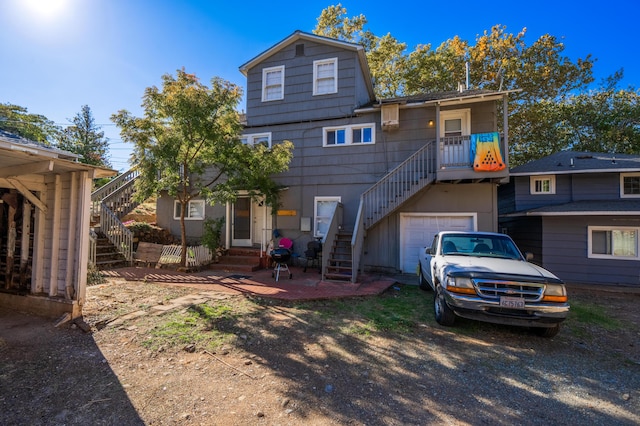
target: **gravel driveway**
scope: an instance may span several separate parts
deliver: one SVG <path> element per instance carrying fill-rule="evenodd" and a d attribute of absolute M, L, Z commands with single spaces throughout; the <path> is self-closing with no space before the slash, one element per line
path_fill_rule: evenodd
<path fill-rule="evenodd" d="M 545 340 L 526 330 L 461 320 L 453 329 L 436 325 L 431 312 L 419 312 L 404 332 L 367 329 L 367 322 L 350 308 L 365 299 L 297 304 L 266 301 L 258 304 L 236 295 L 210 302 L 245 308 L 250 301 L 253 311 L 231 323 L 214 325 L 229 328 L 238 339 L 215 353 L 196 347 L 189 350 L 182 346 L 151 349 L 142 344 L 163 316 L 148 315 L 99 327 L 116 310 L 122 313 L 175 298 L 200 289 L 144 283 L 117 283 L 89 289 L 84 318 L 94 330 L 89 335 L 71 326 L 55 328 L 50 321 L 0 309 L 0 425 L 122 425 L 126 424 L 273 425 L 441 425 L 491 424 L 548 425 L 553 424 L 640 425 L 640 295 L 576 289 L 569 291 L 573 302 L 582 307 L 596 303 L 606 307 L 605 313 L 617 321 L 614 327 L 580 319 L 576 308 L 557 337 Z M 379 297 L 394 299 L 406 294 L 416 299 L 416 308 L 430 307 L 431 295 L 400 285 Z"/>

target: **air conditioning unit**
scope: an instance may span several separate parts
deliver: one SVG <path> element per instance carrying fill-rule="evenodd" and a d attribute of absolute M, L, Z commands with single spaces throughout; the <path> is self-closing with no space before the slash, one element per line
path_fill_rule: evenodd
<path fill-rule="evenodd" d="M 381 106 L 381 123 L 383 130 L 388 129 L 393 129 L 399 127 L 399 104 L 388 104 Z"/>

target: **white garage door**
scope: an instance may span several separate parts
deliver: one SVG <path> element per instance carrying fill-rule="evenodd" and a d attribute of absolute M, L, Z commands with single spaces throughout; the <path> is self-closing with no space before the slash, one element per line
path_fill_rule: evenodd
<path fill-rule="evenodd" d="M 445 230 L 455 230 L 464 231 L 477 229 L 477 217 L 475 213 L 446 214 L 438 214 L 407 213 L 401 214 L 400 221 L 400 249 L 401 265 L 403 273 L 415 273 L 418 262 L 418 250 L 423 247 L 431 245 L 434 236 L 437 232 Z"/>

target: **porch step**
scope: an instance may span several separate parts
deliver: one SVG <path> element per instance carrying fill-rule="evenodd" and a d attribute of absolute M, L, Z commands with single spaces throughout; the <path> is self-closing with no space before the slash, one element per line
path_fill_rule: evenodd
<path fill-rule="evenodd" d="M 100 270 L 108 270 L 128 266 L 125 257 L 117 251 L 116 247 L 104 236 L 100 236 L 97 240 L 96 245 L 96 267 Z"/>
<path fill-rule="evenodd" d="M 260 249 L 236 247 L 233 247 L 228 250 L 226 254 L 220 257 L 219 262 L 210 265 L 210 269 L 217 269 L 230 271 L 247 272 L 252 272 L 261 269 L 261 264 Z"/>
<path fill-rule="evenodd" d="M 326 268 L 324 276 L 325 279 L 330 280 L 350 281 L 352 277 L 352 260 L 351 245 L 352 233 L 342 232 L 337 234 L 332 247 L 329 258 L 326 264 Z"/>

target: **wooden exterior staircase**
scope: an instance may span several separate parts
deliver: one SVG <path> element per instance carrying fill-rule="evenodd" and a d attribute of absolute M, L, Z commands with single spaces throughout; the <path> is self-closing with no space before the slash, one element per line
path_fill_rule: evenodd
<path fill-rule="evenodd" d="M 362 194 L 356 219 L 352 234 L 343 233 L 341 205 L 338 205 L 337 212 L 333 217 L 326 236 L 325 245 L 329 245 L 330 249 L 323 249 L 323 279 L 338 279 L 356 282 L 363 250 L 366 231 L 385 217 L 392 213 L 408 200 L 435 180 L 437 159 L 436 141 L 426 143 L 423 147 L 400 164 Z"/>
<path fill-rule="evenodd" d="M 91 195 L 91 209 L 92 213 L 91 226 L 91 236 L 90 261 L 100 269 L 105 269 L 131 262 L 133 258 L 133 235 L 120 219 L 133 210 L 138 204 L 133 198 L 135 191 L 134 184 L 139 174 L 138 170 L 130 169 L 95 191 Z"/>

